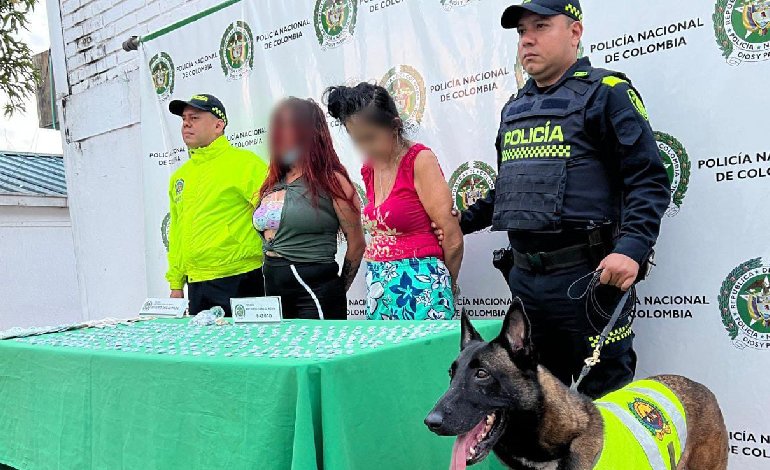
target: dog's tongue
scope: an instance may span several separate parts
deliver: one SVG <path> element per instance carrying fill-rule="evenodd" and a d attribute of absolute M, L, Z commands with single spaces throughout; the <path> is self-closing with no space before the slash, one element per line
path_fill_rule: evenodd
<path fill-rule="evenodd" d="M 466 470 L 466 460 L 470 449 L 476 442 L 476 438 L 483 429 L 486 423 L 486 420 L 482 420 L 479 424 L 470 431 L 468 433 L 458 436 L 453 446 L 452 457 L 450 465 L 450 470 Z"/>

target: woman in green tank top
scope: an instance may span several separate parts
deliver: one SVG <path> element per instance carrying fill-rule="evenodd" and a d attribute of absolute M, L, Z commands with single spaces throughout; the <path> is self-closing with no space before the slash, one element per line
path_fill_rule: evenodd
<path fill-rule="evenodd" d="M 266 295 L 280 296 L 284 318 L 330 319 L 345 319 L 347 315 L 347 292 L 358 270 L 365 246 L 360 214 L 360 201 L 349 177 L 334 149 L 328 127 L 322 110 L 315 102 L 291 97 L 281 102 L 273 112 L 269 134 L 270 156 L 269 174 L 260 192 L 260 203 L 253 215 L 254 226 L 263 239 L 265 288 Z M 338 236 L 341 230 L 348 242 L 341 276 L 336 259 Z"/>

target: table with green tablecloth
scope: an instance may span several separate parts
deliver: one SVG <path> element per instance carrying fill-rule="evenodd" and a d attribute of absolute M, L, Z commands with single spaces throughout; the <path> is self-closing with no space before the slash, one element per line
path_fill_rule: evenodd
<path fill-rule="evenodd" d="M 158 319 L 103 328 L 90 328 L 0 341 L 0 462 L 22 470 L 205 469 L 311 470 L 316 469 L 447 469 L 454 439 L 435 436 L 421 422 L 448 384 L 447 370 L 459 349 L 459 322 L 328 322 L 295 320 L 272 324 L 194 326 L 186 319 Z M 499 331 L 500 321 L 475 322 L 481 334 L 491 338 Z M 475 468 L 501 468 L 493 457 Z"/>

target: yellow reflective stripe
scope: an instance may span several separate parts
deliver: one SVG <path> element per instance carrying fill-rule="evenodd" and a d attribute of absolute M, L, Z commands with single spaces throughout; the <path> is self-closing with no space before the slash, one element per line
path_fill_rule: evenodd
<path fill-rule="evenodd" d="M 581 22 L 583 18 L 583 14 L 578 8 L 571 4 L 567 4 L 565 7 L 565 11 L 574 15 L 578 18 Z"/>
<path fill-rule="evenodd" d="M 605 344 L 610 344 L 622 340 L 626 338 L 632 334 L 632 327 L 630 323 L 622 327 L 618 328 L 611 331 L 606 340 Z M 599 341 L 600 335 L 596 335 L 588 338 L 591 347 L 596 347 Z"/>
<path fill-rule="evenodd" d="M 686 444 L 687 436 L 687 429 L 685 417 L 676 405 L 663 394 L 651 388 L 645 387 L 630 387 L 627 389 L 650 397 L 662 408 L 671 419 L 675 427 L 676 434 L 679 444 L 679 453 L 683 452 Z"/>
<path fill-rule="evenodd" d="M 569 158 L 571 155 L 571 145 L 541 145 L 539 146 L 533 146 L 507 149 L 502 152 L 502 160 L 505 161 L 515 159 L 537 158 L 548 157 L 560 157 Z"/>
<path fill-rule="evenodd" d="M 618 77 L 614 76 L 607 76 L 602 79 L 602 83 L 611 87 L 613 87 L 620 83 L 628 83 L 627 81 Z"/>
<path fill-rule="evenodd" d="M 648 461 L 652 470 L 674 470 L 664 461 L 659 448 L 650 432 L 637 420 L 632 417 L 628 411 L 623 409 L 620 405 L 612 402 L 595 402 L 596 405 L 609 412 L 623 423 L 623 424 L 633 435 L 641 447 Z"/>

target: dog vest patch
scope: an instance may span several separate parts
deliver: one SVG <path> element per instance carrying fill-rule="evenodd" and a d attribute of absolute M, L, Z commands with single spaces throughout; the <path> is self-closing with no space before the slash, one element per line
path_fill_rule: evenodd
<path fill-rule="evenodd" d="M 632 383 L 622 389 L 605 396 L 595 402 L 603 418 L 604 430 L 604 446 L 594 469 L 599 470 L 675 470 L 686 444 L 687 432 L 685 411 L 680 401 L 670 389 L 661 383 L 653 380 L 641 380 Z"/>

